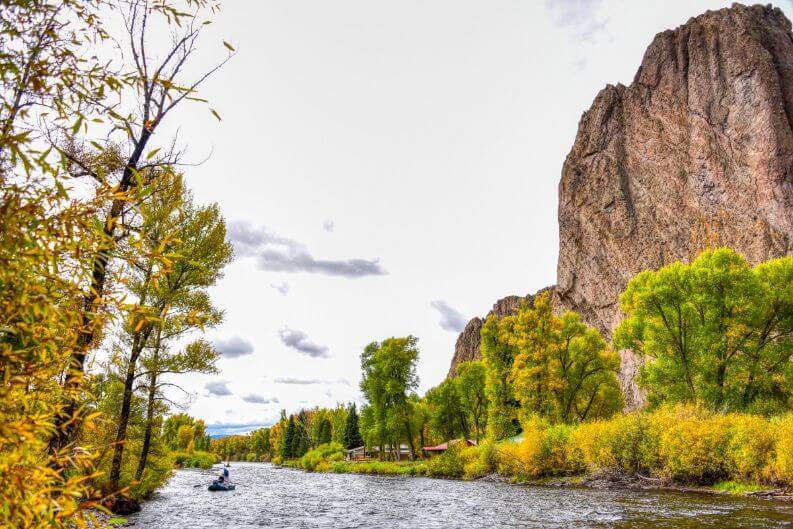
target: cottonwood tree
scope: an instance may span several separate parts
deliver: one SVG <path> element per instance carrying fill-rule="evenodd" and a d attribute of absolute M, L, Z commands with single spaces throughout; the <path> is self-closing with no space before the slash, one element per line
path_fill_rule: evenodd
<path fill-rule="evenodd" d="M 361 355 L 362 378 L 361 389 L 368 403 L 361 416 L 361 426 L 367 425 L 362 435 L 370 442 L 380 445 L 382 458 L 384 444 L 389 443 L 396 451 L 403 440 L 409 445 L 411 459 L 415 458 L 414 431 L 411 414 L 414 405 L 408 395 L 418 387 L 418 378 L 416 374 L 416 363 L 418 358 L 417 339 L 412 336 L 401 338 L 391 338 L 367 345 Z"/>
<path fill-rule="evenodd" d="M 186 70 L 197 49 L 197 42 L 205 25 L 202 16 L 216 12 L 217 4 L 210 0 L 185 0 L 186 11 L 166 3 L 132 0 L 118 7 L 124 22 L 126 38 L 116 40 L 127 47 L 130 64 L 122 66 L 110 85 L 117 100 L 109 101 L 110 95 L 98 90 L 92 104 L 100 110 L 112 135 L 104 143 L 92 140 L 88 149 L 74 135 L 87 129 L 88 115 L 78 111 L 67 138 L 58 135 L 64 128 L 56 126 L 46 132 L 51 145 L 66 162 L 68 171 L 72 176 L 90 178 L 101 196 L 107 199 L 100 212 L 101 236 L 90 252 L 90 279 L 84 289 L 81 302 L 82 319 L 75 347 L 70 357 L 64 388 L 69 396 L 68 402 L 57 416 L 54 432 L 50 442 L 51 449 L 56 452 L 68 445 L 81 425 L 80 402 L 80 387 L 84 379 L 86 358 L 101 334 L 108 305 L 121 304 L 121 299 L 108 290 L 110 267 L 114 258 L 125 257 L 119 254 L 119 242 L 135 232 L 135 226 L 128 225 L 141 201 L 145 199 L 149 185 L 180 162 L 180 154 L 173 143 L 168 145 L 160 139 L 157 146 L 152 145 L 153 136 L 176 106 L 187 100 L 198 100 L 196 93 L 201 84 L 227 61 L 230 56 L 196 77 L 188 77 Z M 152 24 L 160 30 L 175 30 L 173 41 L 160 60 L 155 60 L 152 51 L 155 47 L 149 41 Z M 97 161 L 109 145 L 120 150 L 119 163 L 109 170 Z M 135 256 L 136 243 L 126 244 Z"/>
<path fill-rule="evenodd" d="M 460 393 L 455 379 L 446 379 L 439 385 L 429 390 L 425 397 L 430 413 L 430 424 L 432 428 L 445 441 L 468 436 L 468 427 L 466 410 L 464 408 Z"/>
<path fill-rule="evenodd" d="M 457 366 L 457 375 L 455 379 L 462 402 L 467 414 L 469 423 L 477 443 L 484 434 L 487 422 L 486 370 L 482 361 L 467 361 Z"/>
<path fill-rule="evenodd" d="M 511 331 L 507 335 L 507 342 L 516 350 L 515 359 L 509 377 L 516 398 L 520 403 L 522 416 L 539 415 L 553 422 L 572 423 L 594 418 L 606 418 L 623 408 L 623 402 L 616 376 L 619 368 L 619 356 L 610 350 L 598 331 L 583 324 L 576 313 L 567 312 L 560 318 L 553 315 L 548 293 L 536 297 L 532 308 L 524 307 L 516 314 L 503 318 Z"/>
<path fill-rule="evenodd" d="M 116 490 L 119 484 L 129 411 L 136 380 L 142 373 L 137 371 L 138 359 L 152 339 L 152 355 L 145 373 L 149 377 L 148 390 L 147 430 L 138 471 L 142 474 L 148 452 L 155 401 L 159 390 L 166 382 L 158 380 L 162 374 L 178 374 L 192 371 L 213 372 L 217 354 L 208 342 L 198 339 L 176 354 L 168 355 L 167 343 L 193 331 L 216 325 L 222 320 L 222 312 L 213 307 L 207 290 L 221 278 L 223 269 L 231 260 L 232 248 L 226 240 L 225 223 L 216 205 L 196 207 L 180 175 L 169 174 L 159 178 L 159 190 L 140 206 L 144 246 L 149 252 L 132 264 L 127 284 L 130 291 L 137 299 L 130 312 L 124 329 L 130 348 L 126 360 L 123 398 L 109 480 L 110 490 Z M 156 252 L 167 257 L 167 266 L 161 266 L 161 259 L 148 257 Z"/>
<path fill-rule="evenodd" d="M 615 345 L 636 351 L 647 359 L 640 371 L 639 385 L 647 389 L 649 402 L 654 406 L 666 402 L 699 402 L 712 409 L 725 411 L 742 410 L 769 413 L 789 409 L 793 393 L 793 257 L 786 256 L 750 267 L 744 258 L 728 248 L 705 251 L 690 264 L 673 263 L 658 270 L 642 272 L 632 279 L 620 299 L 621 308 L 628 315 L 615 331 Z"/>

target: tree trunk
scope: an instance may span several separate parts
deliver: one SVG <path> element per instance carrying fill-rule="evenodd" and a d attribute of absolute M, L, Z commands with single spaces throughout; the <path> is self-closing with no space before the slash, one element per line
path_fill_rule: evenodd
<path fill-rule="evenodd" d="M 145 469 L 150 448 L 154 418 L 154 412 L 156 392 L 157 372 L 162 329 L 159 326 L 152 361 L 152 368 L 149 379 L 146 423 L 142 448 L 138 466 L 135 477 L 136 480 L 140 480 Z"/>
<path fill-rule="evenodd" d="M 114 452 L 109 479 L 109 485 L 111 493 L 117 491 L 119 487 L 120 476 L 123 453 L 125 443 L 135 379 L 135 373 L 136 363 L 141 350 L 146 341 L 149 333 L 145 333 L 145 337 L 137 334 L 133 342 L 133 346 L 127 366 L 122 404 L 114 448 Z"/>
<path fill-rule="evenodd" d="M 82 321 L 74 350 L 72 351 L 64 387 L 68 401 L 64 407 L 55 417 L 55 428 L 49 443 L 50 452 L 56 452 L 67 446 L 73 439 L 81 425 L 79 389 L 84 379 L 85 360 L 97 334 L 95 319 L 101 305 L 106 279 L 107 267 L 112 257 L 115 246 L 116 227 L 124 205 L 127 201 L 125 195 L 136 183 L 135 175 L 137 165 L 153 132 L 144 125 L 139 138 L 123 172 L 122 177 L 115 191 L 116 197 L 113 201 L 105 222 L 103 232 L 104 240 L 93 259 L 91 285 L 83 297 Z"/>

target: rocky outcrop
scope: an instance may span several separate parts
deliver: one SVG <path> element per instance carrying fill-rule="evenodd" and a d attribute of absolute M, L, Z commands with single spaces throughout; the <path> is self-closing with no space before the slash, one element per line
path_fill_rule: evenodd
<path fill-rule="evenodd" d="M 676 260 L 689 261 L 705 248 L 723 245 L 733 247 L 753 263 L 793 252 L 793 37 L 791 25 L 780 10 L 767 6 L 735 6 L 704 13 L 676 29 L 658 34 L 648 48 L 631 86 L 607 86 L 597 95 L 590 109 L 583 114 L 574 144 L 564 164 L 559 189 L 560 246 L 554 304 L 557 311 L 574 310 L 609 338 L 622 317 L 617 299 L 631 277 L 642 270 L 658 268 Z M 621 382 L 630 408 L 643 402 L 633 380 L 640 361 L 629 351 L 622 351 Z M 472 321 L 458 340 L 454 360 L 478 357 L 478 338 L 472 336 L 480 322 Z"/>
<path fill-rule="evenodd" d="M 455 377 L 457 366 L 462 362 L 481 359 L 480 342 L 480 332 L 486 318 L 492 315 L 502 317 L 517 311 L 525 301 L 530 307 L 535 297 L 541 293 L 548 291 L 552 296 L 553 286 L 539 291 L 533 295 L 519 296 L 512 295 L 499 299 L 493 306 L 490 312 L 483 318 L 476 317 L 470 320 L 457 339 L 454 355 L 447 377 Z"/>
<path fill-rule="evenodd" d="M 560 247 L 556 299 L 559 309 L 573 309 L 608 338 L 621 317 L 617 298 L 631 277 L 643 269 L 654 269 L 677 260 L 689 261 L 706 247 L 730 245 L 753 263 L 792 252 L 793 234 L 793 40 L 790 23 L 780 10 L 771 7 L 734 5 L 728 9 L 707 12 L 672 31 L 660 32 L 649 47 L 631 86 L 606 86 L 580 121 L 577 137 L 564 165 L 559 190 Z M 630 406 L 642 400 L 631 379 L 639 363 L 630 352 L 623 352 L 622 382 Z"/>

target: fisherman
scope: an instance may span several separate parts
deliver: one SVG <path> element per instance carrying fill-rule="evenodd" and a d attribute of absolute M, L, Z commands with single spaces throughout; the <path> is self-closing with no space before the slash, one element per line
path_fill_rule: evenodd
<path fill-rule="evenodd" d="M 228 466 L 224 466 L 223 469 L 222 476 L 220 477 L 224 478 L 224 481 L 228 482 L 229 480 L 229 473 Z"/>

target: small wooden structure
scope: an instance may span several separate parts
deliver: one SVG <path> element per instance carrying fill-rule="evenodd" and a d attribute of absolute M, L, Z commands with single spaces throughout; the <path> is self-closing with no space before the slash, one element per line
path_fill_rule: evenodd
<path fill-rule="evenodd" d="M 476 446 L 477 444 L 476 440 L 464 439 L 453 439 L 455 440 L 450 440 L 435 446 L 423 447 L 422 449 L 426 454 L 431 455 L 437 455 L 445 452 L 449 447 L 461 442 L 463 442 L 468 446 Z"/>
<path fill-rule="evenodd" d="M 372 459 L 381 459 L 380 446 L 375 446 L 368 449 L 364 446 L 361 446 L 347 450 L 347 461 L 360 461 Z M 401 461 L 410 459 L 410 450 L 407 444 L 400 444 L 398 448 L 387 444 L 382 447 L 383 450 L 382 459 L 387 460 L 397 460 Z"/>
<path fill-rule="evenodd" d="M 347 450 L 347 461 L 358 461 L 368 459 L 366 451 L 365 446 L 361 446 Z"/>

